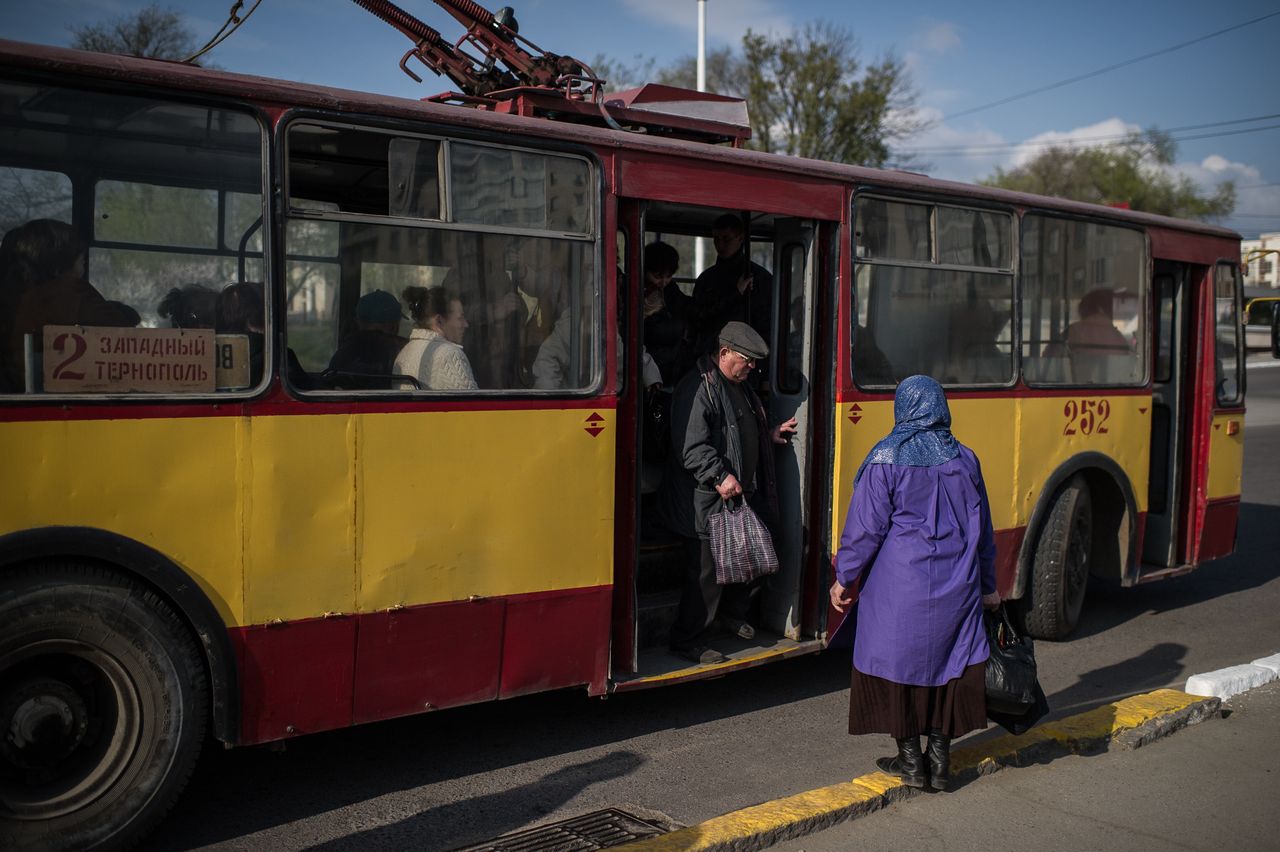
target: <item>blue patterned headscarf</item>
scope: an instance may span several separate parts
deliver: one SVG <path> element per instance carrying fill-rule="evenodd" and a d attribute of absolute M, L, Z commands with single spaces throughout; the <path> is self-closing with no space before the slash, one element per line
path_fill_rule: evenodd
<path fill-rule="evenodd" d="M 895 425 L 891 432 L 874 446 L 860 466 L 855 478 L 855 484 L 869 464 L 894 464 L 918 467 L 936 466 L 959 456 L 959 444 L 950 432 L 951 418 L 943 389 L 934 379 L 923 375 L 916 375 L 903 380 L 897 387 L 894 406 Z"/>

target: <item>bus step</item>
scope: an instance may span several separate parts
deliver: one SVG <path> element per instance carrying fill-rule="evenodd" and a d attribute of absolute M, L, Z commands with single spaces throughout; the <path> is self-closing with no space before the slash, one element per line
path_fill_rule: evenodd
<path fill-rule="evenodd" d="M 648 593 L 680 588 L 684 572 L 685 549 L 681 539 L 671 542 L 666 542 L 643 545 L 640 549 L 637 570 L 637 593 L 641 595 Z"/>
<path fill-rule="evenodd" d="M 642 649 L 667 646 L 671 628 L 676 616 L 680 599 L 679 589 L 658 592 L 642 593 L 638 595 L 637 623 L 638 627 L 638 647 Z"/>

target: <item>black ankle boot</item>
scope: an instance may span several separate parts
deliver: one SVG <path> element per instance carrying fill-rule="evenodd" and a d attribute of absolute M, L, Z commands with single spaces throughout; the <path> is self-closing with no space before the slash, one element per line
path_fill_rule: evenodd
<path fill-rule="evenodd" d="M 925 774 L 924 761 L 919 738 L 915 736 L 896 740 L 898 751 L 897 757 L 887 757 L 876 759 L 876 765 L 881 771 L 900 777 L 906 786 L 920 788 L 925 787 Z"/>
<path fill-rule="evenodd" d="M 927 756 L 929 767 L 930 785 L 936 790 L 943 791 L 949 788 L 949 754 L 951 737 L 943 734 L 937 730 L 932 730 L 929 734 L 927 744 Z"/>

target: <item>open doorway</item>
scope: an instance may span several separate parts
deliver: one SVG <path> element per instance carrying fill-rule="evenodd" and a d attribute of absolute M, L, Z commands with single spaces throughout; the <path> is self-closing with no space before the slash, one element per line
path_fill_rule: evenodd
<path fill-rule="evenodd" d="M 637 530 L 631 599 L 634 616 L 629 624 L 633 675 L 625 675 L 615 655 L 615 678 L 620 689 L 684 673 L 747 665 L 751 661 L 807 651 L 816 640 L 802 634 L 801 612 L 808 547 L 812 431 L 809 410 L 815 357 L 817 266 L 814 248 L 816 223 L 764 213 L 661 203 L 638 204 L 621 220 L 632 222 L 631 252 L 638 266 L 629 298 L 641 307 L 638 320 L 643 348 L 628 354 L 643 361 L 634 375 L 642 377 L 629 389 L 639 414 L 636 487 Z M 729 318 L 749 323 L 767 342 L 770 356 L 757 362 L 746 381 L 762 401 L 770 427 L 795 416 L 798 430 L 788 445 L 775 447 L 772 459 L 779 501 L 771 530 L 781 569 L 754 585 L 747 607 L 747 620 L 756 630 L 749 639 L 714 627 L 704 635 L 705 644 L 726 656 L 723 664 L 706 666 L 670 652 L 671 633 L 700 550 L 692 531 L 672 518 L 672 490 L 681 465 L 682 426 L 673 426 L 673 397 L 683 378 L 714 367 L 719 325 Z M 750 293 L 718 314 L 710 311 L 702 288 L 715 287 L 717 278 L 737 279 L 744 274 L 751 276 Z M 693 269 L 696 238 L 722 234 L 730 216 L 742 223 L 743 237 L 739 246 L 718 238 L 706 270 Z M 660 375 L 656 387 L 643 377 Z"/>

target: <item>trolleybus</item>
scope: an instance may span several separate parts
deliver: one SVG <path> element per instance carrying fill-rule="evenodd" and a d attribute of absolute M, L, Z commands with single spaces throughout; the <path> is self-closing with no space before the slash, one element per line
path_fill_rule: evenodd
<path fill-rule="evenodd" d="M 983 461 L 998 539 L 999 586 L 1039 637 L 1066 638 L 1077 623 L 1091 576 L 1127 586 L 1179 573 L 1233 550 L 1239 508 L 1244 414 L 1238 234 L 1210 225 L 885 171 L 756 153 L 706 139 L 737 139 L 723 99 L 704 96 L 712 121 L 689 118 L 699 95 L 652 88 L 629 104 L 633 113 L 683 101 L 645 131 L 372 95 L 159 62 L 0 42 L 0 222 L 11 250 L 3 270 L 4 389 L 0 410 L 0 821 L 9 848 L 126 843 L 143 833 L 175 801 L 207 737 L 241 747 L 384 719 L 571 686 L 596 696 L 701 678 L 821 649 L 837 618 L 826 603 L 832 556 L 860 459 L 891 424 L 895 381 L 926 372 L 948 387 L 957 434 Z M 657 239 L 684 246 L 728 211 L 743 218 L 752 255 L 774 275 L 767 405 L 773 419 L 798 418 L 797 438 L 778 454 L 780 571 L 760 594 L 756 638 L 722 643 L 727 662 L 694 666 L 667 653 L 666 634 L 678 596 L 677 545 L 651 533 L 640 367 L 644 246 Z M 334 358 L 360 324 L 361 296 L 418 287 L 455 293 L 469 325 L 459 339 L 474 386 L 441 390 L 413 375 L 369 373 Z M 66 256 L 38 278 L 19 232 L 58 241 Z M 531 373 L 542 342 L 556 332 L 564 354 L 554 383 Z"/>

